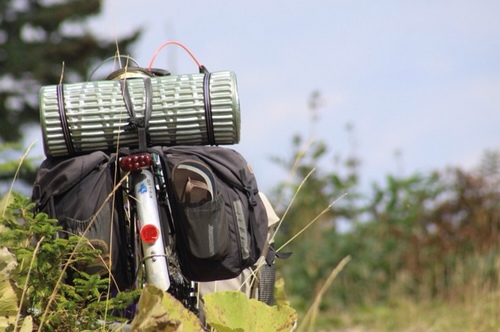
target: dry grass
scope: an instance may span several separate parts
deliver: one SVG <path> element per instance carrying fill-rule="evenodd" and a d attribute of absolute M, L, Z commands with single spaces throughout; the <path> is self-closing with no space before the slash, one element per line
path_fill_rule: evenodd
<path fill-rule="evenodd" d="M 488 296 L 480 297 L 462 302 L 446 302 L 435 300 L 416 303 L 408 300 L 400 300 L 391 304 L 354 308 L 340 312 L 332 312 L 327 315 L 336 319 L 327 319 L 322 322 L 322 326 L 318 326 L 318 331 L 366 331 L 375 332 L 390 331 L 413 332 L 421 331 L 446 332 L 450 331 L 479 332 L 500 331 L 500 292 Z"/>
<path fill-rule="evenodd" d="M 468 332 L 481 332 L 500 331 L 500 286 L 495 286 L 495 281 L 490 278 L 485 278 L 487 273 L 491 274 L 491 259 L 479 255 L 471 259 L 474 263 L 468 261 L 456 268 L 452 277 L 451 294 L 449 289 L 446 295 L 432 297 L 423 295 L 418 301 L 413 297 L 408 297 L 403 293 L 405 278 L 394 284 L 390 292 L 389 300 L 384 303 L 346 308 L 321 313 L 318 319 L 316 331 L 367 332 L 397 331 L 408 332 L 430 331 L 435 332 L 461 331 Z M 500 258 L 493 263 L 498 276 L 500 270 Z"/>

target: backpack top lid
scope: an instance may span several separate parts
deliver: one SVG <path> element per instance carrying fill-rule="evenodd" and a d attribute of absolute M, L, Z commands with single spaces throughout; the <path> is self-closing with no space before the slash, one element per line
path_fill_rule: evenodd
<path fill-rule="evenodd" d="M 57 158 L 48 158 L 43 161 L 37 173 L 33 189 L 32 196 L 33 202 L 43 205 L 52 197 L 63 193 L 67 191 L 93 171 L 100 166 L 109 162 L 113 157 L 101 151 L 96 151 L 87 155 L 78 156 L 70 158 L 65 157 Z"/>

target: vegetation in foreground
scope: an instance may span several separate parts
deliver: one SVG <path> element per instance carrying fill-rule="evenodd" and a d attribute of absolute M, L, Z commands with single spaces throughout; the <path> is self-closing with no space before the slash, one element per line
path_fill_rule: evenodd
<path fill-rule="evenodd" d="M 89 275 L 81 271 L 86 264 L 91 264 L 97 259 L 102 259 L 99 252 L 88 245 L 84 237 L 72 236 L 66 239 L 55 236 L 61 229 L 56 220 L 48 218 L 46 213 L 32 214 L 33 205 L 28 198 L 14 194 L 12 203 L 2 213 L 0 220 L 0 242 L 3 246 L 0 252 L 0 330 L 21 332 L 38 331 L 126 331 L 149 332 L 202 331 L 202 324 L 197 317 L 172 296 L 152 286 L 147 286 L 141 290 L 124 291 L 110 296 L 108 290 L 113 278 L 102 278 L 99 274 Z M 284 303 L 271 307 L 255 300 L 248 300 L 242 292 L 222 292 L 205 296 L 205 312 L 206 320 L 214 330 L 221 331 L 261 330 L 290 331 L 296 320 L 296 311 Z M 135 303 L 137 304 L 132 322 L 127 323 L 122 314 Z M 64 282 L 65 278 L 70 272 L 74 281 L 70 284 Z"/>

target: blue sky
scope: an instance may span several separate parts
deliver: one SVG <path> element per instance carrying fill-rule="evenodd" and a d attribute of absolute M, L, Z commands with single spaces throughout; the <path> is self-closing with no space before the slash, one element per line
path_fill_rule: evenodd
<path fill-rule="evenodd" d="M 332 154 L 345 156 L 353 151 L 363 160 L 360 170 L 363 182 L 381 181 L 386 174 L 424 172 L 449 166 L 459 166 L 469 169 L 476 165 L 485 150 L 499 150 L 500 131 L 500 0 L 405 0 L 357 1 L 353 0 L 283 1 L 236 1 L 104 0 L 103 13 L 90 21 L 89 28 L 105 37 L 124 36 L 140 26 L 144 29 L 142 38 L 130 55 L 146 67 L 155 51 L 166 40 L 176 40 L 185 44 L 210 71 L 231 70 L 237 74 L 242 116 L 242 143 L 233 147 L 244 154 L 254 167 L 262 189 L 268 190 L 285 177 L 284 172 L 269 161 L 269 156 L 290 156 L 292 134 L 299 133 L 307 137 L 310 133 L 308 99 L 313 91 L 321 91 L 322 101 L 314 136 L 328 144 Z M 196 67 L 189 57 L 179 48 L 172 46 L 163 50 L 155 63 L 155 67 L 163 67 L 180 74 L 194 72 Z M 345 129 L 349 122 L 354 128 L 354 146 Z M 402 153 L 398 162 L 395 157 L 396 150 Z"/>

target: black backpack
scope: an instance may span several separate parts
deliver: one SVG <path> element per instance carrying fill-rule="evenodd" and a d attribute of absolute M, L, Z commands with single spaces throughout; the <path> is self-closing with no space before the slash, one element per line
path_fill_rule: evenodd
<path fill-rule="evenodd" d="M 110 195 L 113 191 L 115 180 L 115 156 L 98 151 L 89 154 L 75 157 L 47 158 L 38 170 L 31 199 L 36 203 L 36 212 L 46 212 L 50 217 L 58 220 L 63 229 L 60 233 L 60 237 L 67 237 L 72 234 L 80 235 L 84 234 L 94 248 L 101 250 L 102 259 L 107 263 L 111 254 L 112 289 L 123 290 L 131 285 L 132 276 L 127 263 L 128 255 L 125 249 L 127 245 L 122 196 L 118 190 L 114 198 Z M 105 277 L 109 276 L 107 267 L 101 261 L 97 261 L 84 267 L 84 271 L 90 274 L 98 273 Z"/>
<path fill-rule="evenodd" d="M 254 265 L 262 254 L 266 253 L 266 261 L 273 262 L 275 252 L 267 246 L 268 222 L 266 209 L 260 197 L 255 177 L 248 163 L 237 151 L 228 148 L 199 146 L 177 146 L 148 149 L 161 155 L 167 176 L 171 217 L 170 224 L 174 226 L 177 250 L 182 272 L 189 279 L 195 281 L 211 281 L 229 279 L 237 276 L 245 269 Z M 117 180 L 115 175 L 116 155 L 98 151 L 86 155 L 71 157 L 46 158 L 38 171 L 31 199 L 37 204 L 37 212 L 46 212 L 49 216 L 58 220 L 63 229 L 60 235 L 81 234 L 87 230 L 85 236 L 93 246 L 103 251 L 102 257 L 106 259 L 111 255 L 111 270 L 117 289 L 125 289 L 131 285 L 133 277 L 128 266 L 127 244 L 122 195 L 116 194 L 114 200 L 109 197 Z M 101 265 L 97 264 L 83 269 L 90 274 L 95 273 L 106 274 Z M 207 197 L 207 183 L 211 185 L 212 193 Z M 168 223 L 168 217 L 162 216 L 163 223 Z M 186 184 L 191 185 L 191 190 L 186 192 Z"/>
<path fill-rule="evenodd" d="M 245 269 L 254 265 L 263 253 L 268 253 L 267 261 L 272 262 L 274 251 L 267 249 L 268 219 L 265 207 L 260 197 L 255 176 L 247 161 L 236 151 L 228 148 L 205 146 L 177 146 L 162 148 L 162 153 L 170 184 L 170 198 L 177 240 L 176 245 L 183 274 L 192 281 L 211 281 L 228 279 L 236 277 Z"/>

